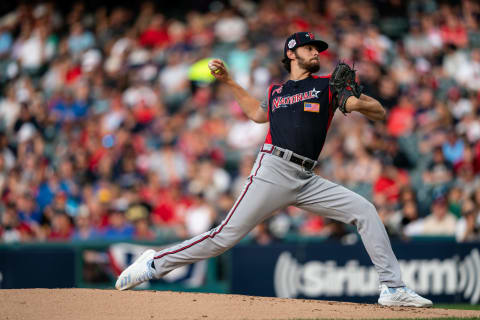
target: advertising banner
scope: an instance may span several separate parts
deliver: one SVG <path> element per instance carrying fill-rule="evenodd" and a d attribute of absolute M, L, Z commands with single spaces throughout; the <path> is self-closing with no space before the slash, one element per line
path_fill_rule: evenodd
<path fill-rule="evenodd" d="M 6 247 L 0 248 L 0 289 L 25 288 L 67 288 L 75 286 L 75 252 L 72 248 L 44 247 L 27 246 L 23 247 Z"/>
<path fill-rule="evenodd" d="M 377 273 L 362 245 L 343 245 L 336 243 L 323 243 L 297 244 L 282 244 L 271 246 L 241 245 L 233 249 L 232 258 L 232 293 L 295 298 L 306 298 L 374 303 L 378 298 L 378 278 Z M 435 302 L 443 302 L 447 303 L 462 302 L 477 304 L 480 300 L 480 244 L 459 244 L 452 242 L 412 242 L 393 244 L 394 251 L 400 263 L 404 282 L 414 290 Z"/>

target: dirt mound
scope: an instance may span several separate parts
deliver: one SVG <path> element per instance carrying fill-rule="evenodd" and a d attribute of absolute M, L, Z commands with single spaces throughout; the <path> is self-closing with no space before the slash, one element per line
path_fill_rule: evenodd
<path fill-rule="evenodd" d="M 347 318 L 351 319 L 380 318 L 421 318 L 444 317 L 480 317 L 480 311 L 433 309 L 401 308 L 387 308 L 373 305 L 310 300 L 271 298 L 236 295 L 153 291 L 128 291 L 120 292 L 111 290 L 73 289 L 22 289 L 20 290 L 0 290 L 0 319 L 46 319 L 50 320 L 79 319 L 115 320 L 124 319 L 223 319 L 334 319 Z"/>

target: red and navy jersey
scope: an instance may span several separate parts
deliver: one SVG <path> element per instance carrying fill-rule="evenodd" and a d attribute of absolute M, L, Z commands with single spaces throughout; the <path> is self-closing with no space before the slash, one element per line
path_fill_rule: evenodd
<path fill-rule="evenodd" d="M 314 160 L 318 159 L 320 153 L 323 147 L 329 127 L 335 111 L 332 105 L 332 97 L 329 87 L 329 76 L 324 77 L 310 76 L 308 78 L 296 81 L 290 80 L 280 85 L 274 85 L 270 86 L 266 105 L 270 124 L 270 128 L 266 138 L 265 143 L 269 143 L 282 148 L 288 149 L 298 154 Z"/>

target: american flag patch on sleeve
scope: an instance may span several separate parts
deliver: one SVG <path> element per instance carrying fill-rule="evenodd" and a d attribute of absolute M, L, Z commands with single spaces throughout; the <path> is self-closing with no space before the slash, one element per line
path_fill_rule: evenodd
<path fill-rule="evenodd" d="M 305 102 L 304 105 L 304 111 L 311 112 L 316 112 L 318 113 L 320 109 L 320 104 L 318 103 L 313 103 Z"/>

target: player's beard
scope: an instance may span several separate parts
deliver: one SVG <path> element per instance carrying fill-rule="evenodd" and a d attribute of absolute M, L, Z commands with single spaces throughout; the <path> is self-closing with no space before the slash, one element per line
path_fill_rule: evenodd
<path fill-rule="evenodd" d="M 320 66 L 318 58 L 313 58 L 308 61 L 305 59 L 299 56 L 297 52 L 295 51 L 294 53 L 298 63 L 298 66 L 302 69 L 306 70 L 310 73 L 315 73 L 319 71 L 320 70 Z"/>

